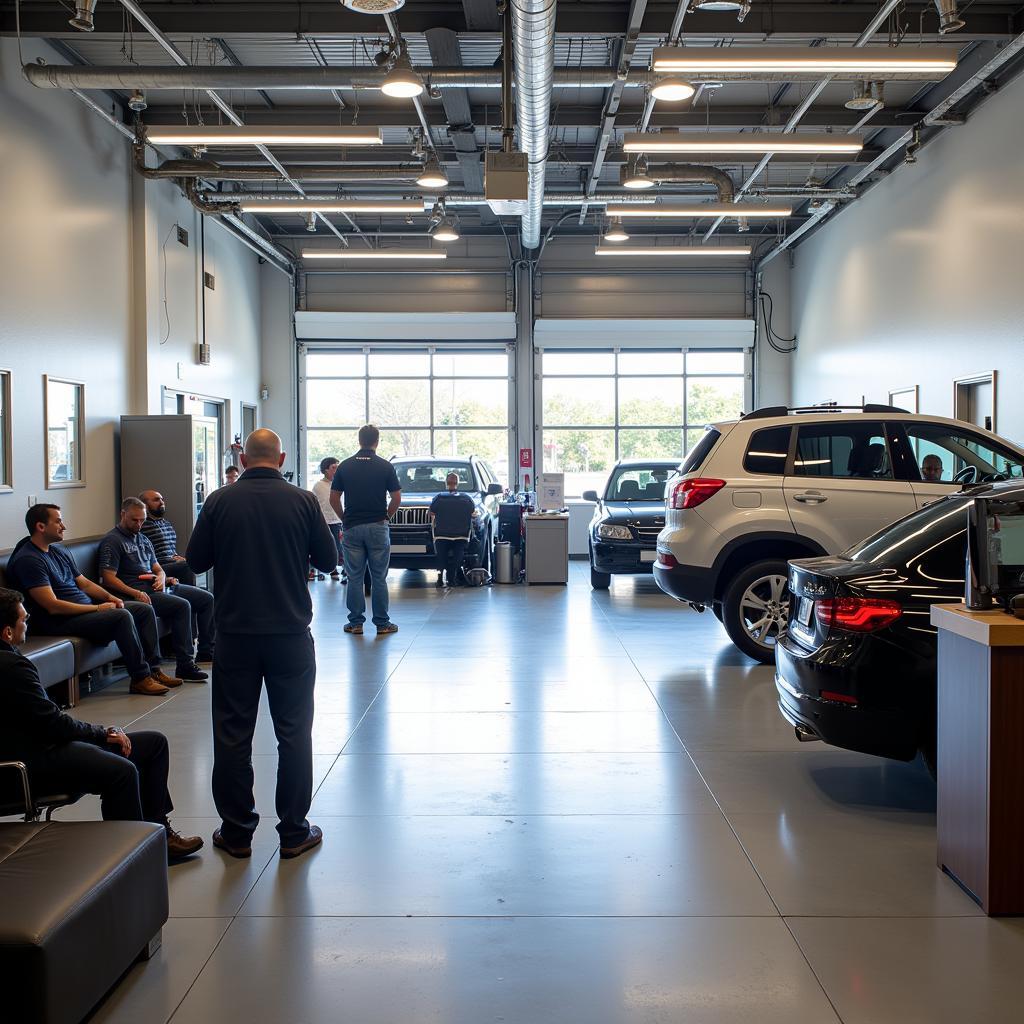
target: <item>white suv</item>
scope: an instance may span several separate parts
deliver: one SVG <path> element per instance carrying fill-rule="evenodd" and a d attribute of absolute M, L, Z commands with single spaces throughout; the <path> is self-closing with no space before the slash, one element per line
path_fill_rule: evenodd
<path fill-rule="evenodd" d="M 711 425 L 666 486 L 666 524 L 658 537 L 654 578 L 662 591 L 701 610 L 710 605 L 739 649 L 757 660 L 771 663 L 779 631 L 785 628 L 789 608 L 788 559 L 834 554 L 951 490 L 967 484 L 1024 476 L 1024 449 L 971 424 L 878 405 L 859 407 L 767 408 L 752 412 L 739 420 Z"/>

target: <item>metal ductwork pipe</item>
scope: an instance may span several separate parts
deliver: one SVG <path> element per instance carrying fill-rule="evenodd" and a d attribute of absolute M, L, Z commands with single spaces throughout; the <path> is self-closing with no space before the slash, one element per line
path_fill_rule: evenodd
<path fill-rule="evenodd" d="M 507 0 L 512 6 L 512 29 L 515 72 L 517 121 L 520 147 L 527 155 L 529 167 L 529 186 L 527 208 L 522 219 L 522 244 L 525 249 L 536 249 L 540 243 L 547 157 L 550 139 L 550 114 L 552 93 L 556 0 Z"/>
<path fill-rule="evenodd" d="M 946 34 L 957 31 L 966 24 L 960 17 L 957 0 L 935 0 L 939 18 L 939 34 Z"/>
<path fill-rule="evenodd" d="M 261 192 L 239 192 L 207 192 L 199 194 L 205 201 L 217 204 L 242 203 L 254 200 L 272 199 L 283 206 L 293 204 L 339 202 L 338 194 L 323 194 L 310 193 L 304 196 L 291 193 Z M 652 197 L 639 195 L 635 192 L 625 191 L 616 193 L 600 193 L 596 195 L 588 195 L 584 193 L 548 193 L 543 198 L 543 207 L 600 206 L 608 203 L 652 206 Z M 445 207 L 487 206 L 488 202 L 483 194 L 445 194 Z M 400 198 L 394 194 L 386 195 L 379 194 L 373 195 L 360 194 L 360 201 L 394 200 Z M 424 211 L 428 210 L 434 203 L 434 197 L 424 197 Z M 669 199 L 670 195 L 660 195 L 661 199 Z M 692 196 L 682 194 L 686 199 Z"/>
<path fill-rule="evenodd" d="M 735 186 L 729 174 L 721 169 L 712 166 L 692 164 L 662 164 L 654 165 L 648 164 L 648 176 L 660 183 L 690 183 L 711 184 L 717 189 L 719 202 L 733 202 L 735 198 Z"/>
<path fill-rule="evenodd" d="M 212 181 L 286 181 L 273 167 L 261 165 L 225 166 L 212 161 L 200 160 L 168 160 L 155 167 L 146 167 L 137 154 L 136 169 L 142 176 L 151 179 L 199 178 Z M 327 167 L 285 167 L 288 177 L 294 180 L 347 183 L 372 182 L 413 182 L 422 171 L 421 164 L 345 168 Z M 295 200 L 301 200 L 303 196 L 295 196 Z"/>

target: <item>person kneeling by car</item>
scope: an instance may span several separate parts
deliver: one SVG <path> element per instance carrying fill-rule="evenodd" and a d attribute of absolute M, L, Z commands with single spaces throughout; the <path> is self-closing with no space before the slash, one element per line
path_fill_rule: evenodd
<path fill-rule="evenodd" d="M 87 792 L 100 795 L 103 820 L 150 821 L 166 829 L 168 859 L 174 861 L 195 853 L 205 845 L 199 836 L 182 836 L 171 827 L 167 816 L 173 808 L 167 786 L 169 755 L 167 740 L 160 732 L 146 731 L 127 734 L 120 729 L 79 721 L 61 712 L 42 687 L 36 666 L 17 649 L 25 640 L 28 617 L 20 592 L 0 588 L 0 761 L 20 761 L 26 765 L 32 790 L 37 794 Z"/>
<path fill-rule="evenodd" d="M 458 490 L 459 476 L 450 472 L 446 478 L 447 491 L 436 496 L 431 502 L 430 513 L 433 525 L 434 548 L 439 562 L 439 585 L 446 574 L 448 587 L 467 585 L 462 568 L 472 530 L 472 519 L 477 513 L 475 503 L 469 495 Z"/>

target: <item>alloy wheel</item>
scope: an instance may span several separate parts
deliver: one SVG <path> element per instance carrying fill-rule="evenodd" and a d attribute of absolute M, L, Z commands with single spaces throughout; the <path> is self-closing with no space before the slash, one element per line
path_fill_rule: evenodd
<path fill-rule="evenodd" d="M 772 649 L 787 624 L 789 608 L 788 595 L 788 579 L 785 575 L 772 574 L 755 579 L 745 590 L 740 601 L 740 615 L 744 630 L 753 642 L 765 648 Z"/>

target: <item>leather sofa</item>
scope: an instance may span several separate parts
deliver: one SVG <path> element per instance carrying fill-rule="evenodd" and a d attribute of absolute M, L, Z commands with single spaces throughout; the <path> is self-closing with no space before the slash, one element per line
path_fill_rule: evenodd
<path fill-rule="evenodd" d="M 61 683 L 67 683 L 66 700 L 59 701 L 73 707 L 79 699 L 79 677 L 84 673 L 101 667 L 119 659 L 120 653 L 115 643 L 100 645 L 79 637 L 66 637 L 32 636 L 30 620 L 27 639 L 20 649 L 37 667 L 42 684 L 47 689 Z M 98 559 L 99 545 L 103 537 L 92 537 L 64 543 L 63 547 L 72 555 L 80 572 L 91 580 L 99 581 Z M 8 587 L 6 569 L 11 550 L 0 553 L 0 587 Z M 158 630 L 161 637 L 169 633 L 169 627 L 158 619 Z M 71 667 L 68 671 L 68 648 L 70 647 Z"/>
<path fill-rule="evenodd" d="M 165 829 L 149 822 L 93 822 L 0 823 L 0 1002 L 2 1019 L 20 1024 L 78 1024 L 137 959 L 150 957 L 159 947 L 161 929 L 169 916 Z"/>

